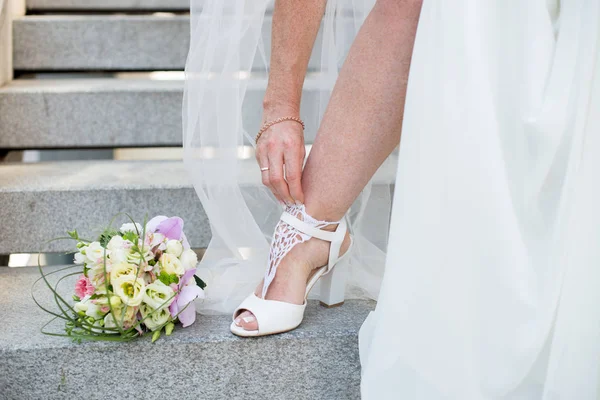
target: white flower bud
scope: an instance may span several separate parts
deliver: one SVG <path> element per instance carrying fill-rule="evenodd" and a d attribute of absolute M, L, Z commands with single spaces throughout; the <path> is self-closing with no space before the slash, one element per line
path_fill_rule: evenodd
<path fill-rule="evenodd" d="M 175 256 L 171 254 L 167 253 L 163 253 L 159 261 L 160 265 L 160 271 L 169 274 L 176 274 L 177 276 L 181 276 L 186 272 L 180 260 Z"/>
<path fill-rule="evenodd" d="M 126 223 L 121 226 L 120 231 L 121 233 L 132 232 L 136 233 L 137 235 L 139 231 L 140 236 L 142 232 L 142 226 L 138 223 Z"/>
<path fill-rule="evenodd" d="M 197 267 L 198 261 L 197 255 L 192 249 L 188 249 L 182 252 L 180 259 L 183 266 L 186 271 Z"/>
<path fill-rule="evenodd" d="M 183 251 L 183 247 L 182 243 L 178 240 L 169 240 L 166 245 L 166 253 L 172 254 L 176 257 L 180 257 Z"/>

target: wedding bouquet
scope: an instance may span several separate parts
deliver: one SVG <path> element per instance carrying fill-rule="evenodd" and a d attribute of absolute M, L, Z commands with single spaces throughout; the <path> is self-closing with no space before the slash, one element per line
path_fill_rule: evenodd
<path fill-rule="evenodd" d="M 151 330 L 153 342 L 159 338 L 163 330 L 169 336 L 178 320 L 184 328 L 195 322 L 196 314 L 193 299 L 204 297 L 204 282 L 196 276 L 197 255 L 190 247 L 183 230 L 183 220 L 178 217 L 157 216 L 143 225 L 133 222 L 122 225 L 118 231 L 110 227 L 104 230 L 96 241 L 83 240 L 76 231 L 68 232 L 70 238 L 77 241 L 74 262 L 78 271 L 63 276 L 59 281 L 69 276 L 77 275 L 72 304 L 59 295 L 57 287 L 50 284 L 40 267 L 41 277 L 52 291 L 60 312 L 56 313 L 48 310 L 35 301 L 41 308 L 66 321 L 65 334 L 76 339 L 116 340 L 130 340 Z"/>

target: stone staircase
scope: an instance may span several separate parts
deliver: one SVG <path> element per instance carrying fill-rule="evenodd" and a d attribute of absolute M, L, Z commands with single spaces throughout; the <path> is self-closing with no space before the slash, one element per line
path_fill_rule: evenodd
<path fill-rule="evenodd" d="M 301 327 L 291 332 L 271 337 L 246 340 L 238 338 L 228 332 L 230 316 L 200 316 L 195 324 L 153 344 L 146 337 L 132 343 L 120 344 L 97 342 L 77 344 L 66 339 L 41 335 L 38 330 L 50 317 L 32 304 L 29 292 L 30 285 L 40 275 L 35 269 L 17 270 L 2 267 L 0 276 L 0 399 L 22 400 L 87 399 L 179 399 L 183 400 L 234 399 L 359 399 L 360 367 L 357 346 L 357 329 L 374 305 L 369 301 L 348 301 L 340 308 L 327 309 L 314 302 L 308 304 L 305 320 Z M 48 295 L 39 299 L 44 302 L 52 301 Z"/>
<path fill-rule="evenodd" d="M 193 327 L 180 330 L 153 346 L 146 337 L 137 342 L 117 346 L 104 343 L 75 344 L 66 339 L 44 336 L 39 331 L 48 316 L 35 307 L 30 296 L 30 288 L 38 273 L 35 268 L 0 268 L 0 399 L 90 399 L 108 396 L 117 399 L 152 398 L 213 399 L 359 399 L 360 370 L 357 349 L 357 331 L 374 302 L 348 301 L 344 307 L 329 310 L 311 302 L 304 324 L 294 332 L 267 338 L 243 340 L 228 333 L 229 316 L 201 316 Z M 13 46 L 12 59 L 0 66 L 13 80 L 0 77 L 0 154 L 25 150 L 70 150 L 169 147 L 176 152 L 181 145 L 181 107 L 184 65 L 189 39 L 187 4 L 186 0 L 26 0 L 26 13 L 19 12 L 18 0 L 3 0 L 12 4 L 10 44 L 4 34 L 0 39 L 0 46 Z M 202 249 L 209 243 L 211 233 L 205 213 L 185 173 L 181 159 L 62 160 L 33 163 L 0 161 L 0 255 L 39 252 L 41 243 L 75 228 L 85 237 L 99 230 L 115 213 L 144 210 L 150 215 L 180 215 L 186 222 L 186 232 L 193 248 Z M 266 83 L 265 72 L 256 70 L 249 78 L 247 99 L 259 110 Z M 390 159 L 376 174 L 374 190 L 387 190 L 395 175 L 395 159 Z M 311 98 L 315 98 L 315 80 L 310 74 L 305 83 L 302 114 L 310 113 Z M 261 185 L 251 153 L 245 160 L 248 164 L 245 185 Z M 259 128 L 260 112 L 247 112 L 244 116 L 245 126 Z M 42 251 L 61 252 L 72 250 L 70 242 L 57 241 Z M 312 143 L 315 129 L 308 129 L 307 143 Z M 317 49 L 310 65 L 319 62 Z"/>

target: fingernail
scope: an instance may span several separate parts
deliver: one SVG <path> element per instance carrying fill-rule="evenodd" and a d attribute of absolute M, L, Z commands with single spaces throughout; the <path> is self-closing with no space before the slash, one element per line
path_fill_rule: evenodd
<path fill-rule="evenodd" d="M 255 321 L 255 318 L 252 316 L 248 316 L 250 317 L 244 317 L 243 320 L 244 322 L 249 323 Z"/>
<path fill-rule="evenodd" d="M 301 201 L 297 200 L 295 201 L 296 205 L 300 205 L 299 206 L 303 204 Z"/>
<path fill-rule="evenodd" d="M 241 321 L 240 317 L 239 317 L 234 320 L 234 321 L 237 326 L 240 326 L 240 321 Z"/>
<path fill-rule="evenodd" d="M 285 201 L 287 202 L 285 203 L 288 207 L 292 206 L 293 203 L 289 201 Z"/>

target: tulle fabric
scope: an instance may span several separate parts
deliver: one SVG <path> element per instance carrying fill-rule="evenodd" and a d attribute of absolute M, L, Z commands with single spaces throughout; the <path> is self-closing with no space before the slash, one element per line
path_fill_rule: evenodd
<path fill-rule="evenodd" d="M 269 64 L 271 0 L 191 0 L 191 44 L 185 70 L 186 74 L 183 114 L 184 163 L 209 220 L 212 238 L 199 267 L 199 275 L 207 281 L 206 298 L 196 304 L 200 313 L 230 313 L 257 286 L 267 268 L 270 240 L 282 210 L 268 189 L 261 185 L 259 168 L 253 160 L 254 136 L 259 127 L 262 110 L 260 90 L 264 91 Z M 329 0 L 310 63 L 300 115 L 306 122 L 306 137 L 314 137 L 345 56 L 358 30 L 375 0 Z M 356 250 L 350 261 L 350 277 L 347 293 L 348 298 L 377 298 L 384 267 L 391 199 L 391 183 L 387 185 L 367 186 L 350 211 L 351 227 L 355 235 Z M 316 288 L 310 293 L 319 293 Z"/>
<path fill-rule="evenodd" d="M 424 1 L 411 69 L 391 223 L 388 259 L 378 304 L 361 328 L 359 338 L 362 367 L 362 399 L 369 400 L 499 399 L 508 400 L 589 400 L 598 398 L 600 345 L 600 1 L 596 0 L 486 0 Z"/>

